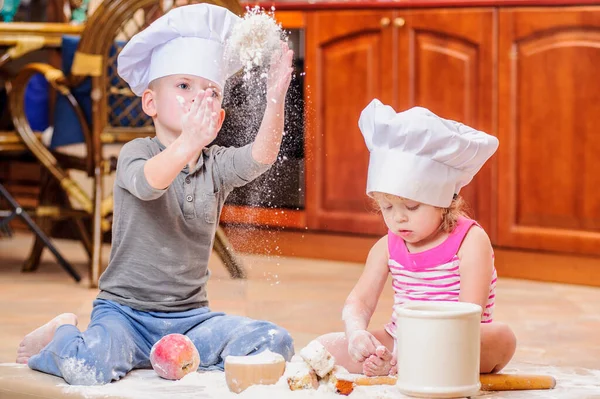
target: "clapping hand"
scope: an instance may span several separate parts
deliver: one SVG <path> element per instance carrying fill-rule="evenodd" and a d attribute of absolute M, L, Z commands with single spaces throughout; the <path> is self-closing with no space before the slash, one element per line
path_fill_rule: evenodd
<path fill-rule="evenodd" d="M 213 89 L 210 88 L 206 90 L 201 90 L 197 93 L 191 105 L 187 110 L 185 103 L 178 99 L 182 109 L 182 115 L 181 119 L 182 131 L 181 136 L 186 146 L 190 151 L 190 156 L 188 160 L 188 164 L 190 171 L 193 169 L 195 158 L 203 149 L 215 139 L 218 133 L 220 103 L 213 97 Z"/>

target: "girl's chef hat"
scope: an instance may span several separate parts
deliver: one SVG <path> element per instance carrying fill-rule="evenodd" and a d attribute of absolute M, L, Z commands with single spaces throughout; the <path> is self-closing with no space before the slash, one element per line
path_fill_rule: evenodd
<path fill-rule="evenodd" d="M 367 187 L 367 194 L 371 196 L 373 192 L 383 192 L 438 207 L 449 207 L 455 194 L 458 194 L 461 188 L 468 184 L 483 165 L 495 152 L 499 143 L 497 138 L 457 122 L 441 118 L 425 108 L 415 107 L 397 114 L 392 107 L 385 105 L 375 98 L 362 112 L 359 121 L 359 126 L 370 153 Z"/>

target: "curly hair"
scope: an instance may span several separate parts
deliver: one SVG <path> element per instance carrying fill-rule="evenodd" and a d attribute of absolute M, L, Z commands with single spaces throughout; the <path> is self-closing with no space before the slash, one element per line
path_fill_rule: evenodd
<path fill-rule="evenodd" d="M 460 217 L 468 217 L 468 207 L 466 202 L 462 197 L 457 195 L 452 201 L 448 208 L 442 208 L 442 221 L 440 229 L 447 233 L 451 233 L 455 228 Z"/>

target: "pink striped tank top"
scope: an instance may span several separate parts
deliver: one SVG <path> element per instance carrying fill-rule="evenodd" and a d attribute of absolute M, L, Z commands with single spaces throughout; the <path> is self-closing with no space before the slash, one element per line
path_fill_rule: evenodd
<path fill-rule="evenodd" d="M 475 221 L 467 218 L 460 218 L 455 228 L 445 241 L 436 247 L 419 253 L 410 253 L 403 239 L 388 231 L 389 269 L 392 276 L 392 284 L 394 291 L 394 308 L 410 301 L 458 301 L 460 290 L 460 278 L 459 269 L 460 261 L 457 255 L 459 249 L 469 229 L 474 225 L 478 225 Z M 482 315 L 481 323 L 488 323 L 492 321 L 495 299 L 495 290 L 497 278 L 497 274 L 494 266 L 487 304 Z M 396 324 L 396 315 L 393 311 L 391 321 L 384 327 L 395 338 Z"/>

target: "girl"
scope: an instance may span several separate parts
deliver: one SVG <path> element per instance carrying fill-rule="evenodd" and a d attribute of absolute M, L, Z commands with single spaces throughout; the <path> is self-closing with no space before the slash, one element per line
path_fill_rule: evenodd
<path fill-rule="evenodd" d="M 410 301 L 462 301 L 481 305 L 481 373 L 498 372 L 509 362 L 515 352 L 516 338 L 508 326 L 493 321 L 496 279 L 492 246 L 486 233 L 477 223 L 465 216 L 463 200 L 457 194 L 468 183 L 499 146 L 496 138 L 453 121 L 443 119 L 424 108 L 414 108 L 400 113 L 374 99 L 362 112 L 359 125 L 370 152 L 367 193 L 376 201 L 389 231 L 370 250 L 363 273 L 347 299 L 342 314 L 346 333 L 332 333 L 317 338 L 336 358 L 336 363 L 355 373 L 363 373 L 368 376 L 396 374 L 395 330 L 395 312 L 384 328 L 366 330 L 386 281 L 391 272 L 395 307 Z"/>

